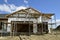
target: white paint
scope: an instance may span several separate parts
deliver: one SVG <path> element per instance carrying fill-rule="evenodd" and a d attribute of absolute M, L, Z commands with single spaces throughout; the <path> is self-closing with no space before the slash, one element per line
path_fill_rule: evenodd
<path fill-rule="evenodd" d="M 35 23 L 37 20 L 33 18 L 30 19 L 26 18 L 8 18 L 8 22 L 11 23 L 11 21 L 33 21 Z"/>
<path fill-rule="evenodd" d="M 44 17 L 42 19 L 43 22 L 48 22 L 50 20 L 48 18 Z"/>
<path fill-rule="evenodd" d="M 37 33 L 37 24 L 33 24 L 33 33 Z"/>
<path fill-rule="evenodd" d="M 41 15 L 38 19 L 38 23 L 39 23 L 43 22 L 41 20 Z"/>
<path fill-rule="evenodd" d="M 47 22 L 49 21 L 49 19 L 45 17 L 42 18 L 41 16 L 37 19 L 38 21 L 38 23 Z"/>
<path fill-rule="evenodd" d="M 11 27 L 11 24 L 8 24 L 7 31 L 7 32 L 11 32 L 11 28 L 10 30 Z"/>
<path fill-rule="evenodd" d="M 51 25 L 48 25 L 48 28 L 50 34 L 51 32 Z"/>

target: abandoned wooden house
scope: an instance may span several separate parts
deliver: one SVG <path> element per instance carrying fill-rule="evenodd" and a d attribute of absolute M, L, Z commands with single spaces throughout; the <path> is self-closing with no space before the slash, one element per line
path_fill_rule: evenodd
<path fill-rule="evenodd" d="M 54 15 L 55 14 L 48 14 L 40 12 L 35 9 L 30 7 L 31 8 L 22 9 L 18 11 L 14 12 L 10 14 L 0 14 L 0 32 L 15 32 L 19 33 L 17 32 L 23 33 L 21 32 L 26 33 L 24 32 L 29 33 L 30 32 L 31 33 L 35 33 L 33 34 L 40 33 L 48 33 L 49 31 L 48 27 L 49 29 L 48 25 L 48 21 L 52 18 L 50 17 Z"/>

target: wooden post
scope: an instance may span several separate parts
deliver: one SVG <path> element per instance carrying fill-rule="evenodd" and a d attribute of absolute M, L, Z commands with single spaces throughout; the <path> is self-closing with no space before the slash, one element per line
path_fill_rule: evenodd
<path fill-rule="evenodd" d="M 6 33 L 7 31 L 7 23 L 5 23 L 6 27 Z"/>
<path fill-rule="evenodd" d="M 17 22 L 16 24 L 16 35 L 17 33 Z"/>
<path fill-rule="evenodd" d="M 42 24 L 41 30 L 41 34 L 43 34 L 43 14 L 41 14 L 41 18 Z"/>
<path fill-rule="evenodd" d="M 1 38 L 3 34 L 4 24 L 2 21 L 2 27 L 1 36 Z"/>
<path fill-rule="evenodd" d="M 52 23 L 51 25 L 51 29 L 50 27 L 51 33 L 52 35 L 53 32 L 52 27 Z M 51 19 L 51 24 L 52 22 L 52 17 Z"/>
<path fill-rule="evenodd" d="M 11 31 L 10 32 L 10 36 L 12 36 L 12 25 L 13 25 L 11 21 L 11 25 L 10 29 Z"/>
<path fill-rule="evenodd" d="M 7 30 L 7 22 L 6 24 L 6 32 Z"/>
<path fill-rule="evenodd" d="M 30 21 L 29 23 L 29 36 L 30 34 Z"/>
<path fill-rule="evenodd" d="M 13 29 L 14 27 L 13 32 L 13 38 L 15 35 L 16 28 L 15 30 L 16 24 L 14 22 L 14 26 Z"/>
<path fill-rule="evenodd" d="M 2 26 L 1 37 L 2 37 L 3 26 Z"/>

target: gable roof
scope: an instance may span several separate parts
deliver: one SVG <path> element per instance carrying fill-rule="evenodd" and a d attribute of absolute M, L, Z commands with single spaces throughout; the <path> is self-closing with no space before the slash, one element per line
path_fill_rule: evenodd
<path fill-rule="evenodd" d="M 31 9 L 34 11 L 38 12 L 33 14 L 42 14 L 40 12 L 30 7 L 28 8 L 19 10 L 10 14 L 9 14 L 5 16 L 8 17 L 21 11 L 28 13 L 28 10 Z"/>
<path fill-rule="evenodd" d="M 51 14 L 47 14 L 40 12 L 37 10 L 31 7 L 28 8 L 19 10 L 10 14 L 6 15 L 6 17 L 10 17 L 12 15 L 22 11 L 28 13 L 29 11 L 27 10 L 32 9 L 30 10 L 37 12 L 35 13 L 31 13 L 31 14 L 35 15 L 34 14 L 39 16 L 43 15 L 41 16 L 45 16 L 50 19 L 50 17 L 54 15 L 54 14 L 49 13 Z"/>
<path fill-rule="evenodd" d="M 23 9 L 19 10 L 10 14 L 9 14 L 4 17 L 8 17 L 12 15 L 22 11 L 27 12 Z"/>
<path fill-rule="evenodd" d="M 42 13 L 37 10 L 31 7 L 28 8 L 24 10 L 28 10 L 30 9 L 35 10 L 33 11 L 37 12 L 37 14 L 41 14 Z"/>

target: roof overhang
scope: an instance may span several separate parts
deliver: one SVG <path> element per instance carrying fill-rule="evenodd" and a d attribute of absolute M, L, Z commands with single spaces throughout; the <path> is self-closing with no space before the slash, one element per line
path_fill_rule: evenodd
<path fill-rule="evenodd" d="M 55 15 L 51 13 L 45 14 L 47 13 L 42 13 L 42 16 L 44 16 L 50 19 L 51 19 L 51 16 Z"/>

